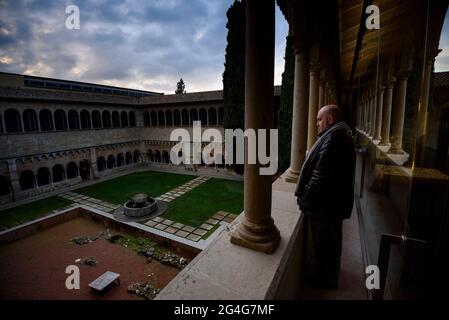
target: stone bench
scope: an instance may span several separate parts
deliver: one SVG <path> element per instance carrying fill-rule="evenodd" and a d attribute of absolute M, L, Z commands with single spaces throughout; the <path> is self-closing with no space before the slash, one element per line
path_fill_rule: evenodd
<path fill-rule="evenodd" d="M 101 292 L 107 288 L 110 285 L 115 282 L 116 282 L 117 285 L 120 285 L 120 279 L 119 281 L 120 274 L 115 273 L 110 271 L 107 271 L 88 285 L 90 287 L 96 291 Z"/>

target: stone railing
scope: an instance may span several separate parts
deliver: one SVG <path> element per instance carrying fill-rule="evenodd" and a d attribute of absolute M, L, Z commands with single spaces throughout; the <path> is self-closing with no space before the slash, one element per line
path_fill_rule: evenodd
<path fill-rule="evenodd" d="M 302 285 L 303 267 L 305 254 L 308 250 L 306 239 L 306 229 L 303 217 L 298 208 L 294 194 L 295 184 L 284 182 L 283 176 L 274 182 L 272 189 L 272 216 L 281 234 L 281 241 L 273 254 L 266 254 L 231 244 L 230 235 L 241 219 L 236 219 L 230 226 L 228 230 L 224 231 L 160 292 L 156 299 L 160 300 L 171 299 L 207 299 L 295 299 L 299 297 Z"/>

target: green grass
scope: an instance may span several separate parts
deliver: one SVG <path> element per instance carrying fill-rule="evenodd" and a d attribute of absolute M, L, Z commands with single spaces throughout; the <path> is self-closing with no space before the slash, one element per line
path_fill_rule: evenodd
<path fill-rule="evenodd" d="M 74 192 L 112 203 L 115 204 L 122 204 L 138 193 L 145 193 L 152 197 L 156 197 L 165 193 L 195 178 L 195 176 L 175 174 L 171 173 L 155 172 L 150 171 L 148 172 L 139 172 L 128 175 L 76 190 Z"/>
<path fill-rule="evenodd" d="M 198 227 L 217 212 L 221 210 L 237 214 L 243 212 L 243 182 L 218 179 L 212 178 L 175 200 L 169 204 L 167 210 L 162 217 L 192 226 Z"/>
<path fill-rule="evenodd" d="M 52 197 L 45 199 L 41 200 L 30 203 L 6 210 L 0 211 L 0 229 L 5 229 L 9 227 L 35 219 L 46 215 L 53 210 L 59 209 L 64 207 L 72 203 L 72 201 L 65 199 L 57 197 Z"/>

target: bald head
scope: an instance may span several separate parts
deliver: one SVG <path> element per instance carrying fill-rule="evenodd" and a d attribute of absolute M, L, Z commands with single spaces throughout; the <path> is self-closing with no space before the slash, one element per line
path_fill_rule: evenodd
<path fill-rule="evenodd" d="M 317 118 L 318 133 L 320 133 L 324 131 L 330 126 L 334 124 L 343 120 L 343 114 L 341 109 L 336 105 L 326 105 L 321 108 L 318 113 Z"/>

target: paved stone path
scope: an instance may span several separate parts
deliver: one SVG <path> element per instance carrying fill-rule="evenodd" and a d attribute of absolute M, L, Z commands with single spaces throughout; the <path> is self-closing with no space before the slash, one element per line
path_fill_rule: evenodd
<path fill-rule="evenodd" d="M 156 217 L 142 224 L 178 237 L 196 242 L 202 239 L 207 235 L 208 231 L 219 225 L 220 222 L 230 223 L 238 216 L 236 215 L 222 211 L 218 211 L 212 218 L 208 219 L 206 223 L 197 228 L 160 217 Z M 59 196 L 79 204 L 85 205 L 111 214 L 121 206 L 73 192 L 67 192 L 59 195 Z M 200 176 L 182 185 L 175 188 L 156 198 L 157 200 L 169 203 L 179 197 L 195 188 L 210 179 L 205 176 Z"/>

